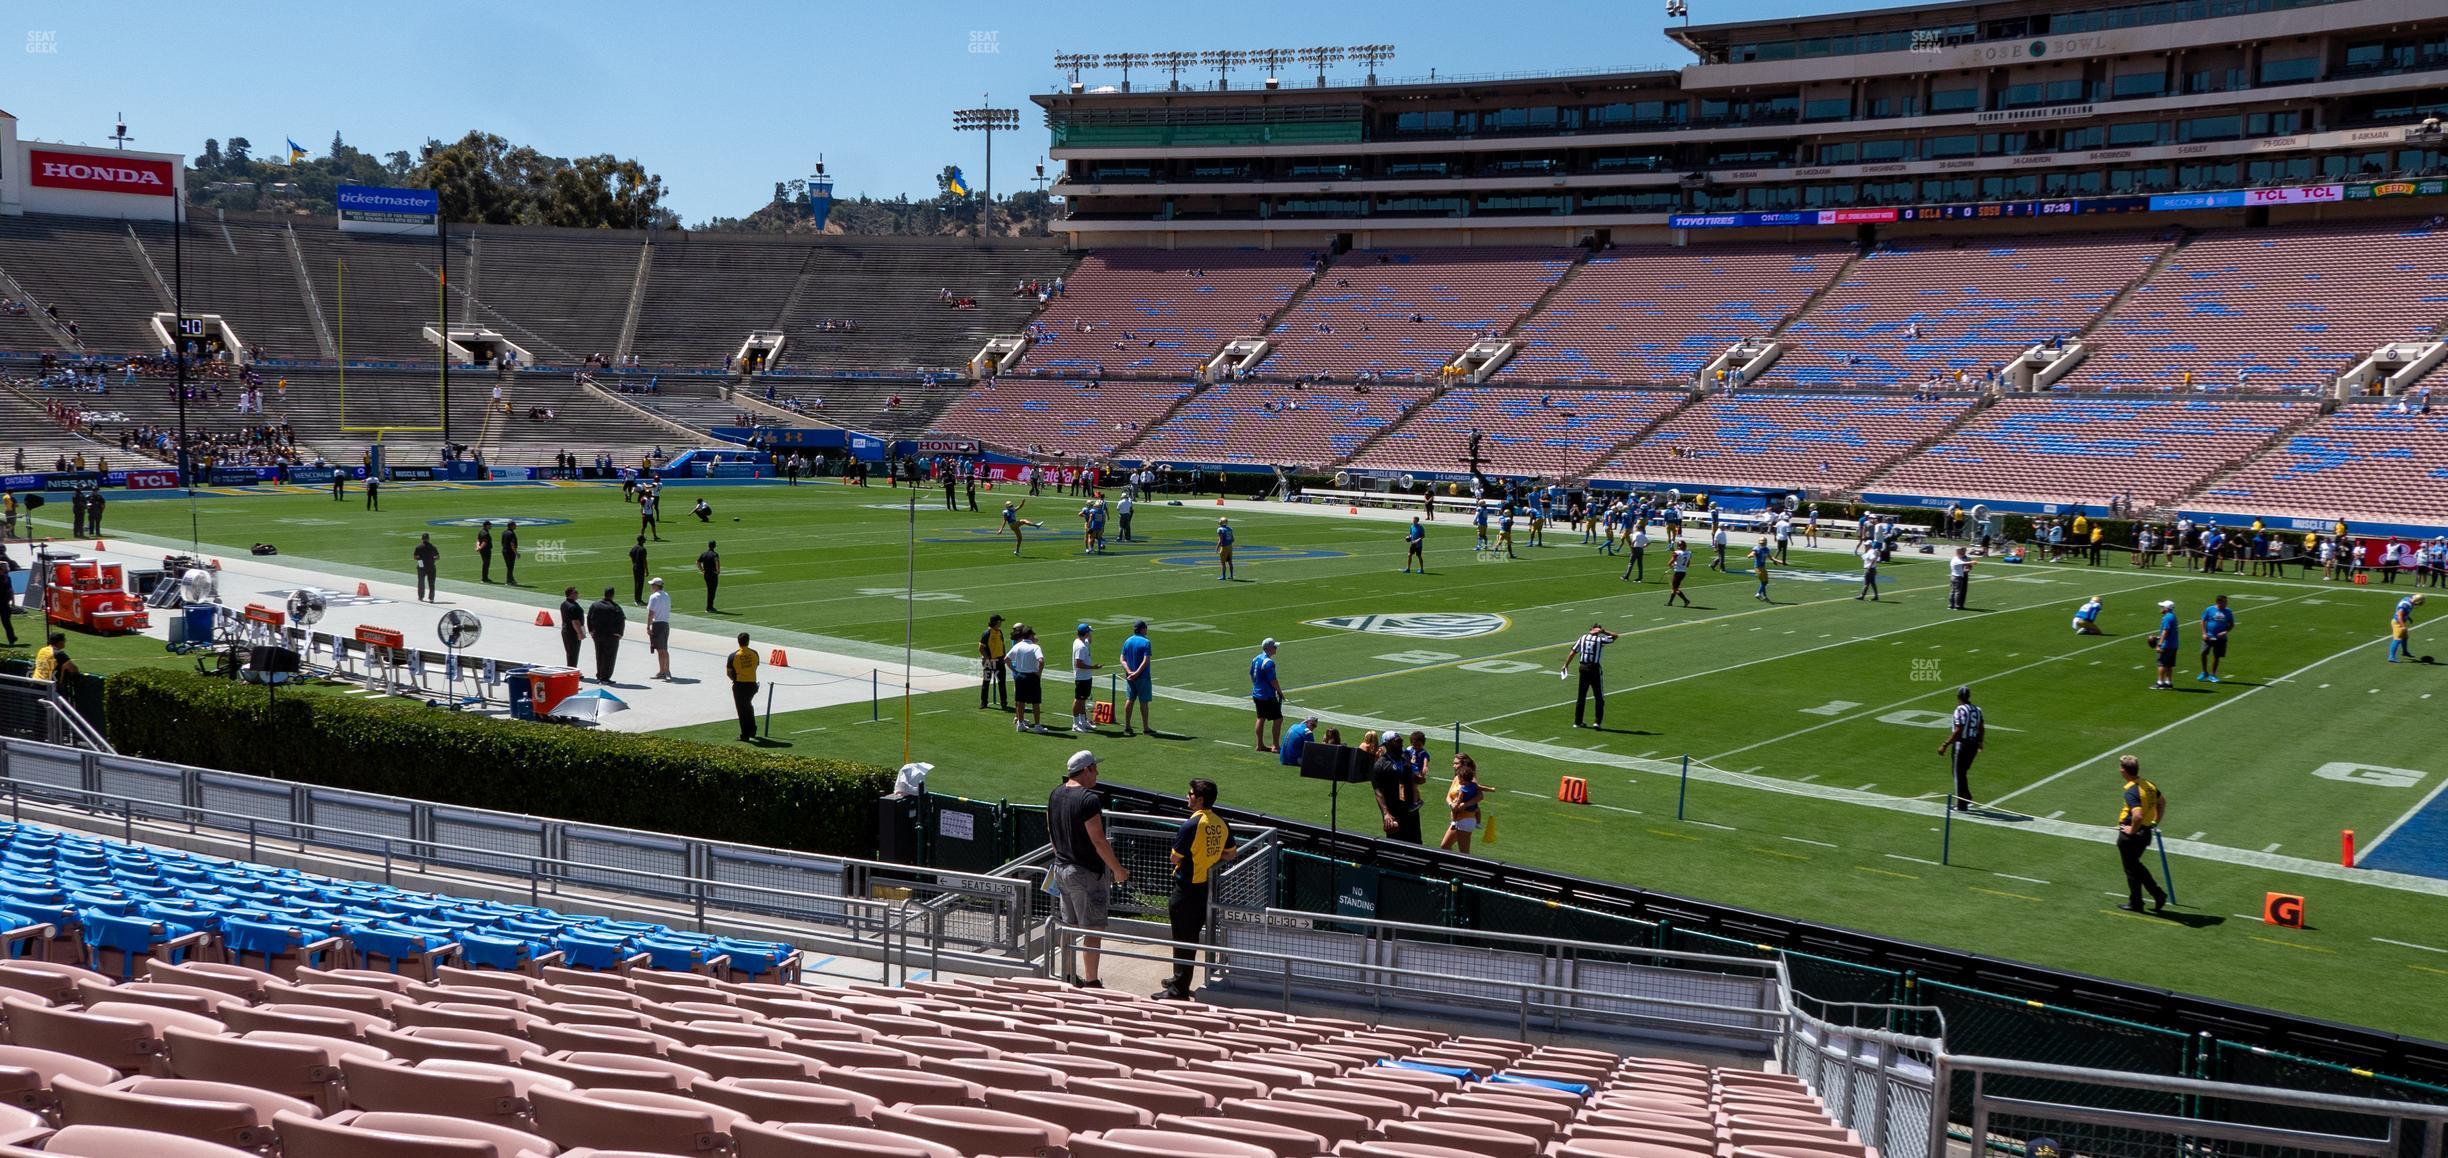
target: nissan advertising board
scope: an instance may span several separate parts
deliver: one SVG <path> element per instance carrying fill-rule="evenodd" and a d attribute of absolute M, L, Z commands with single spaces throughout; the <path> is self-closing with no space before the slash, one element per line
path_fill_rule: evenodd
<path fill-rule="evenodd" d="M 25 211 L 111 218 L 168 221 L 173 217 L 182 180 L 182 155 L 118 150 L 94 150 L 30 141 L 24 142 L 14 168 L 21 183 L 17 188 Z"/>

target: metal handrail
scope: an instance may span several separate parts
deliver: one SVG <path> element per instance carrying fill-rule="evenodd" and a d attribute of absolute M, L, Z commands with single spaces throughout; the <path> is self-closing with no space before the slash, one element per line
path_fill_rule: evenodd
<path fill-rule="evenodd" d="M 1946 1055 L 1945 1060 L 1950 1067 L 1989 1074 L 2092 1084 L 2113 1084 L 2121 1087 L 2225 1101 L 2251 1101 L 2384 1117 L 2409 1118 L 2448 1123 L 2448 1106 L 2367 1098 L 2348 1095 L 2157 1075 L 2134 1071 L 2109 1071 L 1972 1055 Z"/>
<path fill-rule="evenodd" d="M 1772 1043 L 1783 1033 L 1789 1011 L 1660 997 L 1638 997 L 1494 977 L 1470 978 L 1470 983 L 1505 988 L 1518 994 L 1519 1021 L 1526 1036 L 1530 1012 L 1569 1012 L 1628 1021 L 1656 1022 L 1750 1036 Z M 1282 979 L 1284 1000 L 1289 1005 L 1295 966 L 1304 965 L 1400 978 L 1450 982 L 1451 973 L 1354 962 L 1294 953 L 1182 941 L 1149 935 L 1070 926 L 1049 918 L 1045 925 L 1048 948 L 1045 967 L 1050 975 L 1069 956 L 1074 939 L 1099 938 L 1099 955 L 1172 964 L 1171 950 L 1190 950 L 1210 954 L 1227 968 L 1234 957 L 1274 962 Z M 1756 1027 L 1677 1019 L 1661 1014 L 1634 1013 L 1531 1000 L 1533 995 L 1561 995 L 1635 1001 L 1646 1005 L 1759 1019 L 1764 1023 Z M 1168 950 L 1162 955 L 1104 948 L 1103 943 L 1118 942 Z"/>
<path fill-rule="evenodd" d="M 1505 942 L 1645 957 L 1658 957 L 1741 966 L 1773 977 L 1781 966 L 1777 958 L 1736 957 L 1697 952 L 1557 939 L 1532 935 L 1463 929 L 1373 918 L 1349 917 L 1333 914 L 1274 908 L 1262 910 L 1263 917 L 1292 919 L 1380 929 L 1388 931 Z"/>

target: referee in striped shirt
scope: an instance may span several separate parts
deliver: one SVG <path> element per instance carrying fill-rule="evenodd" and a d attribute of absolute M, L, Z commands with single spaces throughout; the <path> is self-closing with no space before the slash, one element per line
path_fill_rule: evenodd
<path fill-rule="evenodd" d="M 1617 634 L 1604 629 L 1602 625 L 1594 624 L 1589 631 L 1574 642 L 1565 659 L 1564 672 L 1570 672 L 1576 664 L 1579 676 L 1574 727 L 1579 728 L 1592 726 L 1603 728 L 1604 702 L 1602 671 L 1602 658 L 1604 647 L 1620 638 Z M 1584 710 L 1593 696 L 1596 702 L 1595 725 L 1583 723 Z"/>

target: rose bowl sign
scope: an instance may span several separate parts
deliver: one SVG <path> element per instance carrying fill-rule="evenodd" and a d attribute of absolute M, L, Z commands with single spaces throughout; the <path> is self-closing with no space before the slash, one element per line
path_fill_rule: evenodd
<path fill-rule="evenodd" d="M 28 175 L 33 186 L 164 197 L 173 195 L 176 176 L 171 162 L 106 155 L 34 149 L 28 151 Z"/>

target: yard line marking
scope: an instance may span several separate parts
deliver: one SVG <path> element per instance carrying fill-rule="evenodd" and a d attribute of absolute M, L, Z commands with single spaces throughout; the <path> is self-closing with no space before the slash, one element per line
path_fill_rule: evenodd
<path fill-rule="evenodd" d="M 2231 915 L 2234 919 L 2244 920 L 2262 924 L 2265 920 L 2264 915 L 2237 913 Z"/>
<path fill-rule="evenodd" d="M 2185 838 L 2190 841 L 2198 841 L 2208 834 L 2198 831 Z"/>
<path fill-rule="evenodd" d="M 1715 829 L 1731 832 L 1740 830 L 1732 826 L 1697 820 L 1689 820 L 1685 822 Z"/>
<path fill-rule="evenodd" d="M 2262 685 L 2247 689 L 2235 696 L 2220 701 L 2152 731 L 2138 738 L 2118 745 L 2025 786 L 1992 799 L 1989 804 L 1999 805 L 2111 757 L 2130 751 L 2141 744 L 2198 720 L 2210 714 L 2245 700 L 2270 685 Z M 2370 641 L 2366 640 L 2308 664 L 2289 674 L 2295 676 L 2368 647 Z"/>
<path fill-rule="evenodd" d="M 1812 773 L 1798 778 L 1798 782 L 1805 783 L 1811 782 L 1818 777 L 1819 773 Z"/>
<path fill-rule="evenodd" d="M 1781 838 L 1789 841 L 1833 849 L 1838 848 L 1838 844 L 1793 836 L 1785 836 Z"/>
<path fill-rule="evenodd" d="M 2268 944 L 2276 945 L 2302 951 L 2311 951 L 2323 953 L 2335 953 L 2334 949 L 2321 946 L 2304 944 L 2254 935 L 2250 935 L 2250 939 Z"/>
<path fill-rule="evenodd" d="M 885 722 L 885 719 L 873 719 L 866 721 L 853 721 L 853 725 L 862 725 Z"/>
<path fill-rule="evenodd" d="M 2445 949 L 2379 937 L 2372 937 L 2371 940 L 2382 943 L 2437 953 L 2448 954 L 2448 949 Z"/>
<path fill-rule="evenodd" d="M 805 729 L 795 730 L 787 734 L 797 735 L 813 733 L 828 730 L 823 726 L 818 726 Z"/>
<path fill-rule="evenodd" d="M 2040 902 L 2041 898 L 2020 894 L 1990 889 L 1979 886 L 1968 886 L 1970 891 L 1989 895 L 2023 900 L 2036 903 Z"/>
<path fill-rule="evenodd" d="M 1513 794 L 1542 799 L 1548 799 L 1543 794 L 1532 791 L 1517 789 L 1509 789 Z"/>
<path fill-rule="evenodd" d="M 1840 724 L 1878 716 L 1945 693 L 1942 689 L 1931 689 L 1885 705 L 1865 709 L 1850 715 L 1837 717 L 1778 736 L 1705 757 L 1711 764 L 1730 756 L 1783 742 Z M 2121 637 L 2086 646 L 2060 656 L 2046 657 L 1983 678 L 1994 680 L 2066 659 L 2122 641 Z"/>
<path fill-rule="evenodd" d="M 2264 847 L 2263 853 L 2272 853 L 2281 847 L 2281 842 L 2274 842 Z"/>
<path fill-rule="evenodd" d="M 2448 976 L 2448 970 L 2443 970 L 2417 964 L 2409 964 L 2409 969 Z"/>
<path fill-rule="evenodd" d="M 1597 803 L 1596 807 L 1613 811 L 1635 815 L 1646 815 L 1641 810 L 1618 806 Z"/>
<path fill-rule="evenodd" d="M 1537 743 L 1551 743 L 1561 738 L 1561 735 L 1556 735 L 1543 738 L 1532 742 Z"/>
<path fill-rule="evenodd" d="M 2036 885 L 2045 886 L 2050 885 L 2050 881 L 2001 872 L 1993 872 L 1994 875 L 2007 879 L 2015 880 Z"/>
<path fill-rule="evenodd" d="M 1868 792 L 1877 787 L 1877 783 L 1874 782 L 1861 785 L 1855 791 Z"/>
<path fill-rule="evenodd" d="M 1888 859 L 1893 859 L 1935 867 L 1945 867 L 1938 862 L 1922 858 L 1898 854 L 1885 854 Z"/>
<path fill-rule="evenodd" d="M 2065 810 L 2058 810 L 2049 814 L 2045 819 L 2053 820 L 2057 820 L 2065 815 Z"/>
<path fill-rule="evenodd" d="M 939 714 L 947 710 L 939 708 L 920 712 L 919 715 L 924 715 Z"/>
<path fill-rule="evenodd" d="M 2367 857 L 2369 852 L 2377 848 L 2393 835 L 2404 824 L 2427 807 L 2448 788 L 2448 777 L 2443 777 L 2441 784 L 2436 786 L 2408 811 L 2397 818 L 2376 838 L 2362 847 L 2361 853 Z"/>

